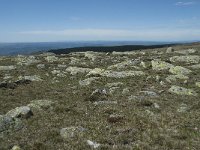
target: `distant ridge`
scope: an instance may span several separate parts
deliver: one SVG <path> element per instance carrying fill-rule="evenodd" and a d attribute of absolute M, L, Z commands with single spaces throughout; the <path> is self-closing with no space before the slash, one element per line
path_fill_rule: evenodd
<path fill-rule="evenodd" d="M 60 55 L 58 54 L 67 54 L 73 52 L 82 52 L 87 51 L 102 52 L 106 52 L 121 51 L 119 52 L 127 51 L 138 50 L 143 49 L 141 50 L 148 49 L 161 48 L 171 46 L 178 45 L 176 44 L 163 44 L 159 45 L 131 45 L 115 46 L 97 46 L 81 47 L 69 48 L 61 49 L 57 49 L 47 51 L 50 52 Z"/>

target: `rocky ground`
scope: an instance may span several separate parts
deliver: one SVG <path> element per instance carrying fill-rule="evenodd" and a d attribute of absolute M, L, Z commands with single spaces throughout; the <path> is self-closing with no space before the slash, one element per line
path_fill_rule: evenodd
<path fill-rule="evenodd" d="M 175 46 L 168 48 L 154 49 L 126 52 L 99 53 L 95 52 L 83 52 L 58 55 L 47 53 L 31 56 L 0 57 L 0 150 L 53 150 L 57 149 L 61 150 L 78 149 L 106 149 L 127 150 L 131 149 L 146 150 L 170 150 L 174 149 L 187 150 L 197 150 L 200 146 L 200 73 L 200 44 Z"/>

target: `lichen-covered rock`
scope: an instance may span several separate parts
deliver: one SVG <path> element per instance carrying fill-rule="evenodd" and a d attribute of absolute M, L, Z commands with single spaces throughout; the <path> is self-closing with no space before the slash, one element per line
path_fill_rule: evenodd
<path fill-rule="evenodd" d="M 95 61 L 97 57 L 97 56 L 99 53 L 91 51 L 88 51 L 84 53 L 85 57 L 93 61 Z"/>
<path fill-rule="evenodd" d="M 50 55 L 50 56 L 45 57 L 45 60 L 50 63 L 54 62 L 59 60 L 58 57 Z"/>
<path fill-rule="evenodd" d="M 22 107 L 17 107 L 14 109 L 9 111 L 6 115 L 7 116 L 14 118 L 28 118 L 32 116 L 33 114 L 30 108 L 31 107 L 25 106 L 20 106 Z"/>
<path fill-rule="evenodd" d="M 158 97 L 158 94 L 156 92 L 152 91 L 140 91 L 140 93 L 141 93 L 145 96 L 154 97 Z"/>
<path fill-rule="evenodd" d="M 38 64 L 37 67 L 39 69 L 44 69 L 45 68 L 45 64 Z"/>
<path fill-rule="evenodd" d="M 169 90 L 170 93 L 174 93 L 180 95 L 196 96 L 197 96 L 197 94 L 194 90 L 190 89 L 187 89 L 182 87 L 176 86 L 172 86 Z"/>
<path fill-rule="evenodd" d="M 112 78 L 123 78 L 137 76 L 142 76 L 146 74 L 142 71 L 123 71 L 119 72 L 115 71 L 106 71 L 102 73 L 101 76 Z"/>
<path fill-rule="evenodd" d="M 41 76 L 35 75 L 31 76 L 19 76 L 18 78 L 19 80 L 23 80 L 36 81 L 44 81 L 39 77 Z"/>
<path fill-rule="evenodd" d="M 114 51 L 111 53 L 114 55 L 136 55 L 137 53 L 133 51 L 122 52 L 118 52 Z"/>
<path fill-rule="evenodd" d="M 100 78 L 98 77 L 92 77 L 88 78 L 84 80 L 80 80 L 79 83 L 81 86 L 88 86 L 89 85 L 94 81 Z"/>
<path fill-rule="evenodd" d="M 182 74 L 178 74 L 176 75 L 169 75 L 166 79 L 166 81 L 170 83 L 174 82 L 178 79 L 185 80 L 189 79 L 189 77 Z"/>
<path fill-rule="evenodd" d="M 12 65 L 10 66 L 0 66 L 0 71 L 8 71 L 16 69 L 16 67 Z"/>
<path fill-rule="evenodd" d="M 178 112 L 182 113 L 187 111 L 189 109 L 187 105 L 185 104 L 181 104 L 181 106 L 177 109 L 177 113 Z"/>
<path fill-rule="evenodd" d="M 65 70 L 68 72 L 70 72 L 71 75 L 75 75 L 79 73 L 88 73 L 93 69 L 88 68 L 74 67 L 69 67 Z"/>
<path fill-rule="evenodd" d="M 198 50 L 194 49 L 189 49 L 185 50 L 182 50 L 176 51 L 176 53 L 188 55 L 188 54 L 192 54 L 196 52 Z"/>
<path fill-rule="evenodd" d="M 27 105 L 31 108 L 38 109 L 38 110 L 42 110 L 45 109 L 43 110 L 50 109 L 51 109 L 53 104 L 56 103 L 50 100 L 33 100 L 33 102 L 32 100 L 30 104 Z"/>
<path fill-rule="evenodd" d="M 196 65 L 189 66 L 189 68 L 194 69 L 200 69 L 200 64 L 196 64 Z"/>
<path fill-rule="evenodd" d="M 200 59 L 200 56 L 196 55 L 189 55 L 187 56 L 174 56 L 170 58 L 170 61 L 173 62 L 183 62 L 191 64 L 189 63 L 195 63 L 193 64 L 199 63 Z"/>
<path fill-rule="evenodd" d="M 183 75 L 187 75 L 191 73 L 192 71 L 186 68 L 179 66 L 174 66 L 176 67 L 171 67 L 169 70 L 170 73 L 174 74 L 178 75 L 176 74 L 181 75 L 179 74 Z"/>
<path fill-rule="evenodd" d="M 105 86 L 109 88 L 114 87 L 118 87 L 123 85 L 123 83 L 121 82 L 114 82 L 112 83 L 107 83 Z"/>
<path fill-rule="evenodd" d="M 35 56 L 28 56 L 18 55 L 15 60 L 16 60 L 16 61 L 18 65 L 22 65 L 29 66 L 29 65 L 41 62 L 42 61 L 38 60 Z"/>
<path fill-rule="evenodd" d="M 89 98 L 89 100 L 93 102 L 98 101 L 107 101 L 109 96 L 108 92 L 109 94 L 108 90 L 104 89 L 97 89 L 93 91 Z"/>
<path fill-rule="evenodd" d="M 86 76 L 101 76 L 102 73 L 106 71 L 105 70 L 100 68 L 94 68 L 96 69 L 92 69 Z"/>
<path fill-rule="evenodd" d="M 63 128 L 60 130 L 60 134 L 62 138 L 66 139 L 70 139 L 76 137 L 80 137 L 86 129 L 82 127 L 72 127 L 74 126 L 70 127 Z"/>
<path fill-rule="evenodd" d="M 11 150 L 22 150 L 19 146 L 15 145 L 16 146 L 13 146 Z"/>
<path fill-rule="evenodd" d="M 171 47 L 168 47 L 166 51 L 166 53 L 173 53 L 174 51 L 175 50 Z"/>
<path fill-rule="evenodd" d="M 196 86 L 199 87 L 200 87 L 200 82 L 196 82 Z"/>
<path fill-rule="evenodd" d="M 94 149 L 98 148 L 101 144 L 88 140 L 87 139 L 87 144 L 93 149 Z"/>
<path fill-rule="evenodd" d="M 167 70 L 171 68 L 172 66 L 173 68 L 173 65 L 164 61 L 158 60 L 153 60 L 151 61 L 152 65 L 152 69 L 155 70 L 159 71 L 162 70 Z"/>
<path fill-rule="evenodd" d="M 13 118 L 9 116 L 5 116 L 7 115 L 0 117 L 0 136 L 1 134 L 1 133 L 6 132 L 10 132 L 19 130 L 23 128 L 23 124 L 21 120 L 17 118 Z"/>
<path fill-rule="evenodd" d="M 119 69 L 117 70 L 123 69 L 130 66 L 133 66 L 140 63 L 140 60 L 128 60 L 124 61 L 120 63 L 118 63 L 114 65 L 109 66 L 108 69 L 110 70 L 115 69 Z"/>

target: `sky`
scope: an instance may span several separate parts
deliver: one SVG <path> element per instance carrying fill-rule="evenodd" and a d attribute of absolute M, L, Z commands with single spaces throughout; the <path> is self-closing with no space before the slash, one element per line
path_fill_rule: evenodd
<path fill-rule="evenodd" d="M 62 41 L 183 41 L 200 40 L 200 0 L 0 0 L 0 42 L 53 42 Z"/>

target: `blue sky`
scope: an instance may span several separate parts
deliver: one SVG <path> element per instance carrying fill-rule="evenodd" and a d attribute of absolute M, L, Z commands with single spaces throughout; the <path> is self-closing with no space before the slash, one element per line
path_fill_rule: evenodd
<path fill-rule="evenodd" d="M 39 42 L 62 41 L 81 41 L 106 40 L 111 41 L 115 40 L 140 41 L 175 41 L 200 40 L 200 0 L 0 0 L 0 42 Z"/>

